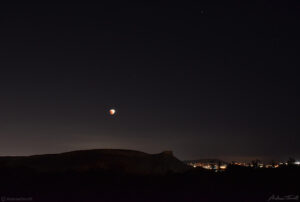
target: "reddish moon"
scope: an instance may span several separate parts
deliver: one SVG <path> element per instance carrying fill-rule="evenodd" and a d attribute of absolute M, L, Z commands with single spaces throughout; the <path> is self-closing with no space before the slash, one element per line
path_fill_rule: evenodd
<path fill-rule="evenodd" d="M 115 115 L 116 111 L 115 109 L 110 109 L 109 112 L 110 115 Z"/>

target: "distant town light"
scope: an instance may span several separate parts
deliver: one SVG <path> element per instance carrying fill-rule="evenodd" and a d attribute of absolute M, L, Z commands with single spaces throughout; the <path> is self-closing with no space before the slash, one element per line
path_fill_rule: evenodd
<path fill-rule="evenodd" d="M 300 161 L 297 161 L 293 164 L 300 165 Z"/>
<path fill-rule="evenodd" d="M 226 165 L 222 165 L 221 164 L 220 169 L 226 169 L 228 167 Z"/>
<path fill-rule="evenodd" d="M 203 166 L 204 169 L 212 169 L 211 166 L 207 165 Z"/>

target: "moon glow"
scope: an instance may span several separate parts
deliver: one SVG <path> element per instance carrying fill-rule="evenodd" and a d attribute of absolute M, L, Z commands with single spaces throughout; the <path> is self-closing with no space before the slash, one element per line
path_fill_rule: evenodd
<path fill-rule="evenodd" d="M 116 111 L 115 109 L 110 109 L 109 112 L 110 115 L 115 115 Z"/>

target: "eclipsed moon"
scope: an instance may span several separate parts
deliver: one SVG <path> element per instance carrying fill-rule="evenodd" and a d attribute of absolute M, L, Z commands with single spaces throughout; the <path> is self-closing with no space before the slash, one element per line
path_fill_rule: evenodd
<path fill-rule="evenodd" d="M 110 115 L 115 115 L 116 111 L 115 109 L 110 109 L 109 112 Z"/>

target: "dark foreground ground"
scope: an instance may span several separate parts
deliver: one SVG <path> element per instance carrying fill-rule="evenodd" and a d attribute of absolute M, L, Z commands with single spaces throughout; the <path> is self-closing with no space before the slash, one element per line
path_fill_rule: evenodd
<path fill-rule="evenodd" d="M 126 201 L 130 202 L 139 201 L 168 201 L 172 202 L 177 201 L 236 201 L 240 202 L 249 201 L 268 201 L 272 196 L 277 197 L 284 197 L 288 195 L 299 196 L 300 168 L 292 168 L 261 169 L 233 168 L 225 172 L 217 173 L 198 169 L 182 174 L 170 174 L 162 176 L 146 176 L 128 175 L 97 171 L 81 172 L 39 173 L 24 169 L 8 170 L 2 169 L 0 176 L 0 190 L 1 202 L 10 201 L 20 201 L 65 202 L 80 201 L 84 202 L 101 201 L 107 202 Z M 295 198 L 285 201 L 296 201 Z M 277 201 L 273 199 L 269 201 Z"/>

